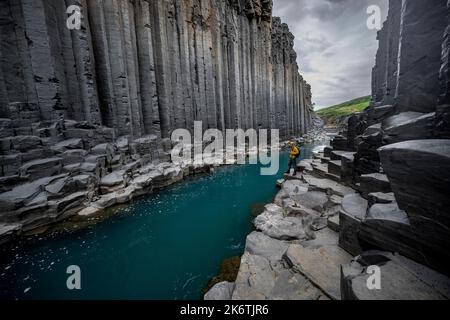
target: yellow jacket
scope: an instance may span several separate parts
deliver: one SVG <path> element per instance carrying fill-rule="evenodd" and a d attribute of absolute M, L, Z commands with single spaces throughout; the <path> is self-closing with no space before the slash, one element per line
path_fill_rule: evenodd
<path fill-rule="evenodd" d="M 290 154 L 290 158 L 293 159 L 297 158 L 300 153 L 299 149 L 295 146 L 292 146 L 291 149 Z"/>

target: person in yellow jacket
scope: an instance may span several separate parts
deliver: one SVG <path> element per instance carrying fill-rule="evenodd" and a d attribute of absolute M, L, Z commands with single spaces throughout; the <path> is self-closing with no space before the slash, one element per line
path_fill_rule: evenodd
<path fill-rule="evenodd" d="M 294 175 L 296 175 L 297 171 L 297 159 L 298 159 L 300 155 L 300 151 L 299 149 L 294 142 L 290 142 L 290 147 L 291 147 L 289 160 L 288 169 L 286 173 L 290 173 L 290 170 L 293 166 L 294 170 Z"/>

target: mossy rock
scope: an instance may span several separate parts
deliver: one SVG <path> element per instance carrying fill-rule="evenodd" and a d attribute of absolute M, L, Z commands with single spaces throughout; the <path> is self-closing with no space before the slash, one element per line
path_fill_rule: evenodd
<path fill-rule="evenodd" d="M 220 269 L 220 273 L 209 281 L 206 287 L 202 291 L 203 296 L 207 292 L 216 284 L 224 281 L 231 282 L 235 282 L 239 271 L 241 258 L 238 256 L 223 260 L 221 264 Z"/>
<path fill-rule="evenodd" d="M 263 213 L 265 209 L 266 203 L 256 203 L 251 206 L 251 215 L 252 217 L 256 217 Z"/>

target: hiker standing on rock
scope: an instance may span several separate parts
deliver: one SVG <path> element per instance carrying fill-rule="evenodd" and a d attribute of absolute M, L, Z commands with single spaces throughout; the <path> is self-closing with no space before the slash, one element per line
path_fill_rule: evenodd
<path fill-rule="evenodd" d="M 294 142 L 290 142 L 290 148 L 291 146 L 290 155 L 287 173 L 289 174 L 292 167 L 294 168 L 294 175 L 296 175 L 297 171 L 297 159 L 298 159 L 300 155 L 300 151 L 299 149 Z"/>

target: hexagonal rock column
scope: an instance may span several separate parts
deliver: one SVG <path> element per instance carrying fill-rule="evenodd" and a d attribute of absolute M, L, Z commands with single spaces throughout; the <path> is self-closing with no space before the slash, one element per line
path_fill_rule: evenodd
<path fill-rule="evenodd" d="M 408 213 L 411 225 L 421 243 L 422 250 L 429 265 L 446 273 L 450 271 L 450 199 L 449 195 L 450 187 L 450 140 L 413 140 L 385 146 L 379 149 L 382 165 L 387 174 L 396 197 L 400 209 L 404 210 Z"/>

